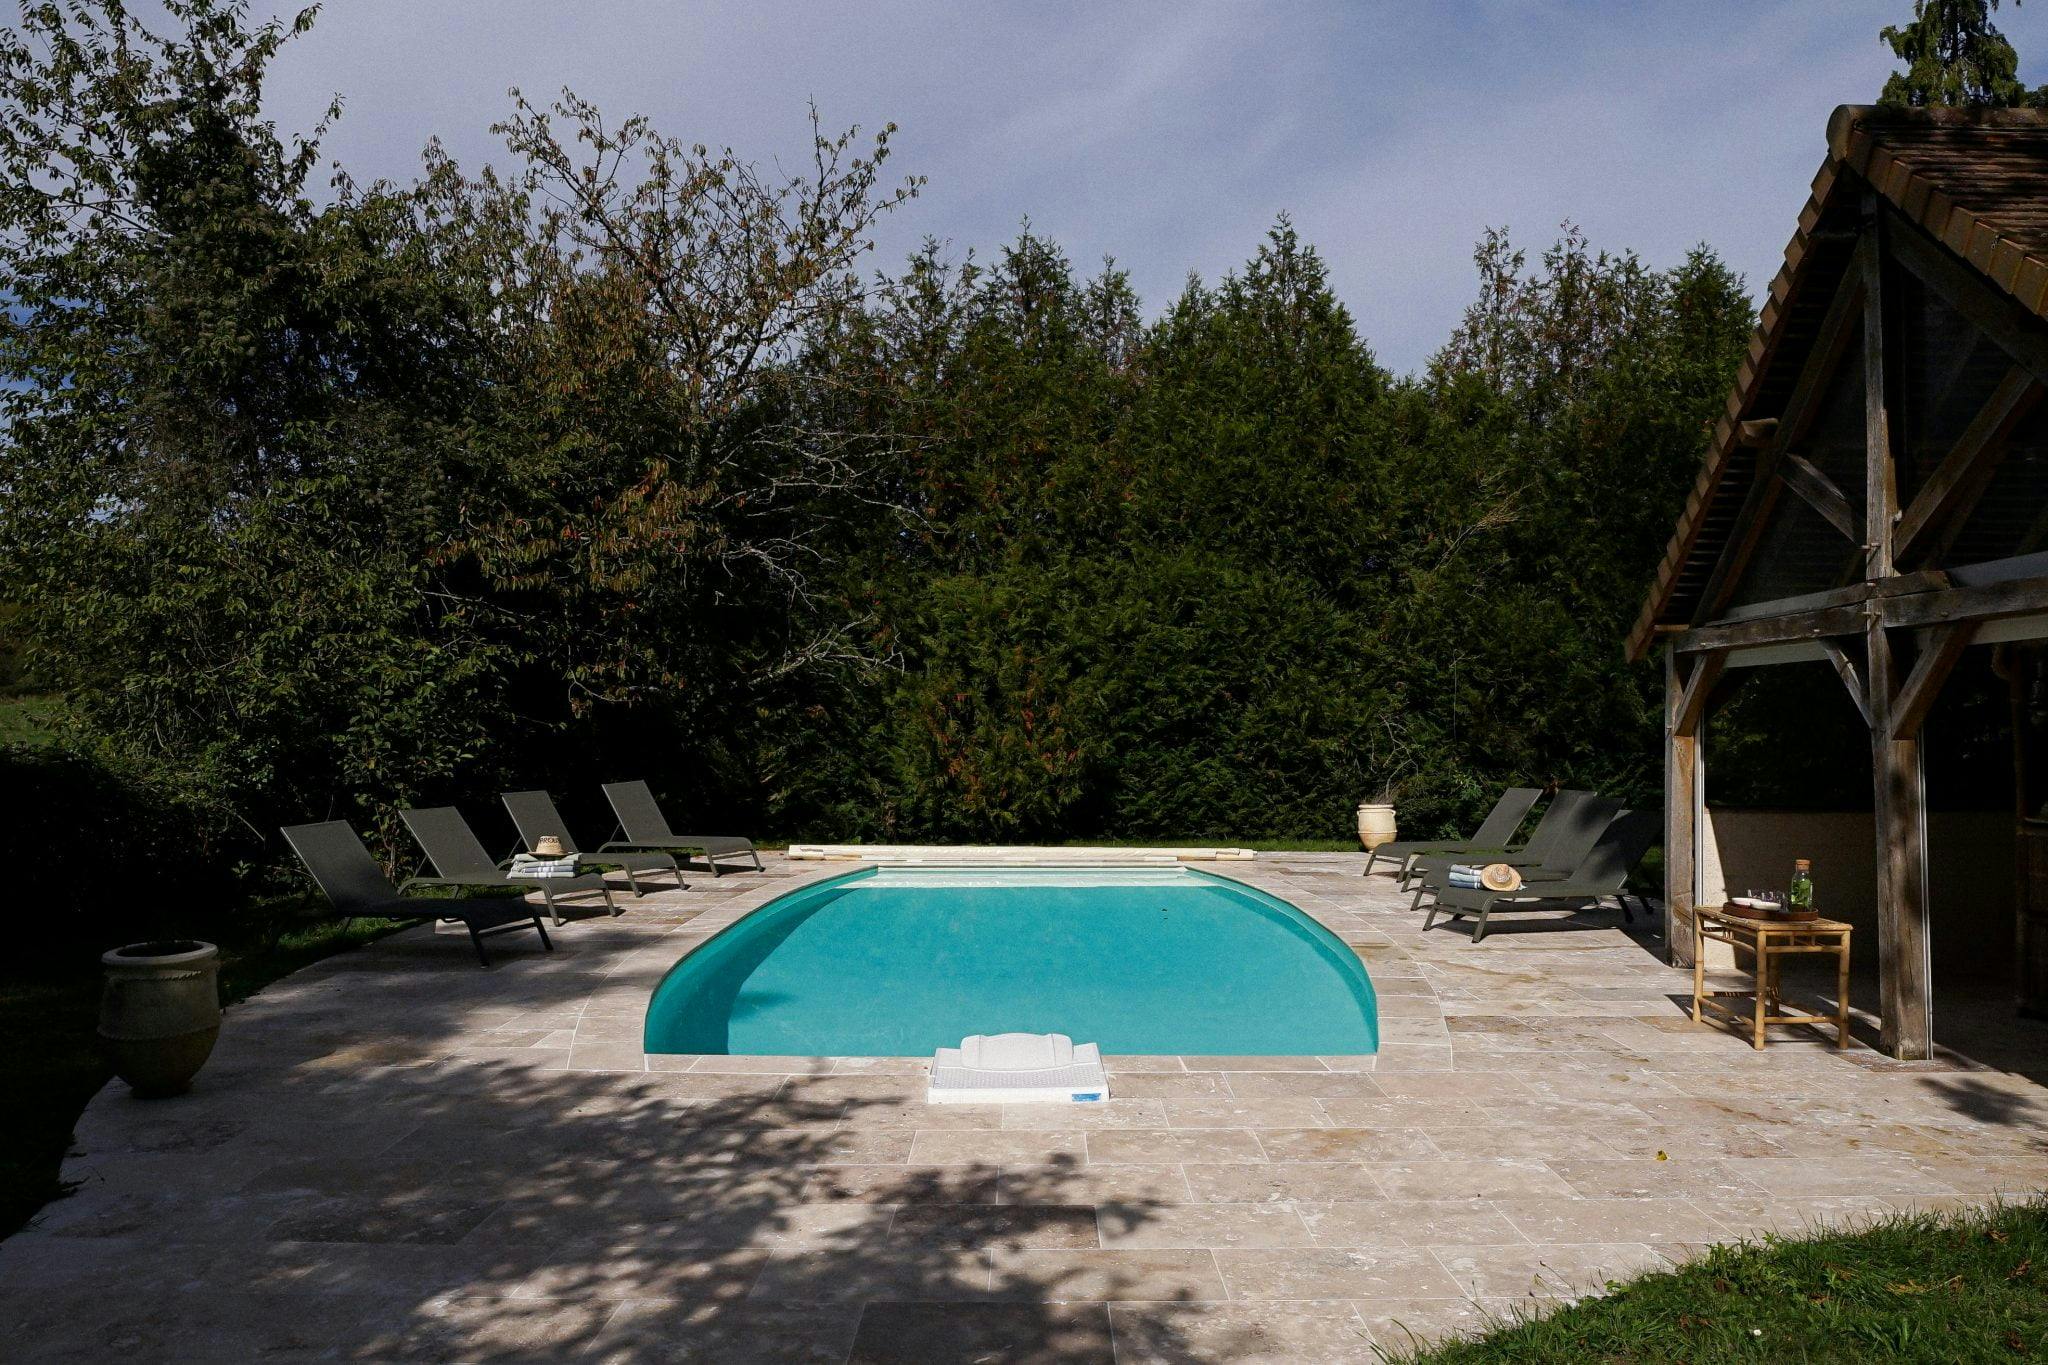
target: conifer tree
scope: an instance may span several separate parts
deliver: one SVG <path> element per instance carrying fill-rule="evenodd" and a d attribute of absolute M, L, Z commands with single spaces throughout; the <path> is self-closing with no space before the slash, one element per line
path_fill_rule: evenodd
<path fill-rule="evenodd" d="M 1889 76 L 1878 101 L 1886 107 L 1958 106 L 1971 107 L 2039 106 L 2048 103 L 2048 85 L 2030 90 L 2017 78 L 2018 53 L 1991 20 L 2000 0 L 1915 0 L 1913 21 L 1883 28 L 1879 37 L 1908 68 Z"/>

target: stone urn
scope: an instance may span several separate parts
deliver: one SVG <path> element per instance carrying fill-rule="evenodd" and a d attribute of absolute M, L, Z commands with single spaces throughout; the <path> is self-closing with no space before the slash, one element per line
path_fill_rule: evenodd
<path fill-rule="evenodd" d="M 1397 832 L 1395 807 L 1391 804 L 1367 802 L 1357 808 L 1357 822 L 1359 839 L 1365 849 L 1372 850 L 1395 840 Z"/>
<path fill-rule="evenodd" d="M 212 1052 L 220 1030 L 217 946 L 197 940 L 168 940 L 125 945 L 102 955 L 106 976 L 99 1017 L 99 1035 L 114 1071 L 142 1098 L 161 1098 L 183 1093 Z"/>

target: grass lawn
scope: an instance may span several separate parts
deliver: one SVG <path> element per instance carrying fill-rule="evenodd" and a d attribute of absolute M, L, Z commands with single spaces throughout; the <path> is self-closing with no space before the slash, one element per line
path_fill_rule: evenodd
<path fill-rule="evenodd" d="M 14 1232 L 45 1203 L 63 1193 L 58 1174 L 79 1112 L 110 1075 L 99 1054 L 94 1033 L 101 979 L 96 961 L 83 957 L 60 964 L 13 961 L 0 974 L 0 1035 L 20 1041 L 0 1054 L 0 1186 L 0 1238 Z M 395 927 L 390 921 L 322 922 L 279 935 L 275 940 L 223 945 L 222 988 L 224 1003 L 240 1002 L 270 982 L 316 960 L 373 939 Z M 235 1027 L 231 1010 L 223 1027 Z"/>
<path fill-rule="evenodd" d="M 15 744 L 33 748 L 51 743 L 55 737 L 55 714 L 61 703 L 54 697 L 34 695 L 0 695 L 0 744 Z"/>
<path fill-rule="evenodd" d="M 1691 1362 L 1986 1362 L 2048 1359 L 2048 1205 L 2033 1203 L 1982 1213 L 1905 1216 L 1856 1232 L 1817 1235 L 1811 1239 L 1718 1247 L 1674 1271 L 1647 1276 L 1542 1319 L 1507 1324 L 1480 1340 L 1450 1344 L 1403 1358 L 1417 1365 L 1499 1365 L 1541 1362 Z"/>

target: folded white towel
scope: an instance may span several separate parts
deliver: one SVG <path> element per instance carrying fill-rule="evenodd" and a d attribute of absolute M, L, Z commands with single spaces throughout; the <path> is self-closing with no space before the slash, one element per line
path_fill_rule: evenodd
<path fill-rule="evenodd" d="M 577 854 L 557 859 L 542 859 L 530 854 L 519 854 L 514 856 L 508 875 L 513 877 L 533 879 L 571 878 L 580 875 Z"/>

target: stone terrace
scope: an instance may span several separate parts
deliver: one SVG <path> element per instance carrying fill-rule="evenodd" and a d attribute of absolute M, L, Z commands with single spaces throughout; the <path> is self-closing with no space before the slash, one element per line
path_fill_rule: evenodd
<path fill-rule="evenodd" d="M 1765 1052 L 1689 1021 L 1677 998 L 1691 986 L 1606 914 L 1508 922 L 1475 947 L 1463 928 L 1423 929 L 1386 877 L 1361 878 L 1362 857 L 1272 854 L 1229 872 L 1292 900 L 1356 946 L 1378 988 L 1385 1045 L 1377 1058 L 1121 1058 L 1113 1066 L 1114 1102 L 1098 1107 L 927 1108 L 917 1060 L 643 1056 L 638 1040 L 647 993 L 686 948 L 796 883 L 845 869 L 784 862 L 632 901 L 623 918 L 572 922 L 545 956 L 530 936 L 494 940 L 495 970 L 478 971 L 460 934 L 414 930 L 299 973 L 229 1012 L 219 1052 L 188 1098 L 145 1104 L 110 1086 L 85 1112 L 66 1175 L 80 1187 L 0 1248 L 0 1322 L 11 1359 L 242 1359 L 1354 1360 L 1586 1292 L 1719 1241 L 2048 1186 L 2047 1093 L 2022 1076 L 1959 1059 L 1908 1066 L 1785 1031 Z"/>

